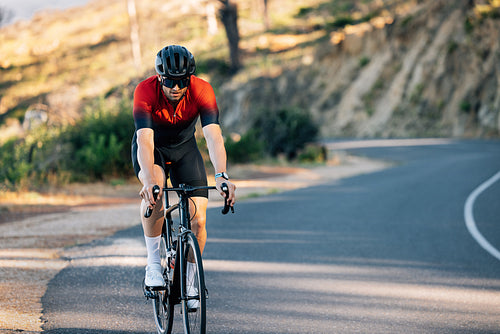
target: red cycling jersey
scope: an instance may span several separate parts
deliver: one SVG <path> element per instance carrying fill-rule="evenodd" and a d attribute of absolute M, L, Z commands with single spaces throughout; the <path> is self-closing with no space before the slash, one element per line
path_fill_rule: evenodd
<path fill-rule="evenodd" d="M 143 128 L 150 128 L 154 130 L 154 136 L 155 146 L 172 147 L 186 142 L 194 136 L 196 122 L 199 116 L 203 127 L 209 124 L 219 124 L 218 117 L 219 113 L 214 92 L 210 84 L 204 80 L 192 75 L 190 81 L 188 88 L 185 94 L 178 104 L 175 111 L 163 93 L 161 84 L 156 76 L 150 77 L 140 83 L 136 88 L 134 95 L 133 114 L 136 130 Z"/>

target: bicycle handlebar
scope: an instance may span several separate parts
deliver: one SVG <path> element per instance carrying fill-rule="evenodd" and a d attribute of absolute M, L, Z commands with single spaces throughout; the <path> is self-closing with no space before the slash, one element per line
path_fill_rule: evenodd
<path fill-rule="evenodd" d="M 160 193 L 160 187 L 157 185 L 156 184 L 153 188 L 153 195 L 155 202 L 157 198 L 159 193 Z M 149 218 L 150 217 L 152 213 L 152 209 L 149 207 L 147 207 L 144 217 L 147 218 Z"/>
<path fill-rule="evenodd" d="M 204 189 L 216 189 L 216 187 L 212 186 L 193 187 L 185 184 L 181 184 L 178 188 L 164 188 L 164 190 L 169 191 L 173 191 L 182 192 L 186 194 L 195 190 Z M 234 207 L 230 206 L 228 203 L 229 190 L 227 184 L 223 182 L 222 186 L 222 190 L 226 195 L 224 202 L 224 207 L 222 210 L 222 214 L 227 214 L 231 208 L 231 212 L 234 213 Z M 153 188 L 153 195 L 155 202 L 160 192 L 160 188 L 157 184 Z M 152 210 L 149 206 L 146 210 L 144 217 L 148 218 L 152 215 Z"/>
<path fill-rule="evenodd" d="M 226 214 L 230 211 L 228 210 L 231 209 L 231 212 L 234 213 L 234 207 L 233 207 L 228 204 L 229 190 L 229 189 L 226 183 L 222 183 L 221 187 L 222 191 L 226 194 L 226 197 L 224 199 L 224 206 L 221 212 L 221 213 L 225 215 Z"/>

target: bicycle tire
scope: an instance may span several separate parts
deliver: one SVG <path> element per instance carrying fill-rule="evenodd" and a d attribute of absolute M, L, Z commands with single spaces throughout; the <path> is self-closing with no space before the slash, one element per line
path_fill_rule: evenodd
<path fill-rule="evenodd" d="M 171 334 L 172 330 L 174 313 L 174 306 L 169 295 L 170 285 L 168 274 L 169 268 L 169 260 L 167 252 L 167 245 L 166 234 L 162 232 L 160 243 L 160 254 L 162 271 L 166 284 L 166 289 L 156 291 L 155 297 L 152 301 L 155 315 L 155 321 L 157 332 L 159 334 Z"/>
<path fill-rule="evenodd" d="M 184 237 L 185 239 L 184 256 L 182 257 L 184 264 L 183 268 L 187 268 L 188 261 L 195 264 L 194 265 L 195 272 L 188 276 L 187 274 L 182 275 L 185 287 L 190 283 L 197 287 L 198 293 L 195 297 L 191 296 L 185 296 L 181 301 L 184 329 L 184 334 L 206 334 L 206 293 L 204 275 L 201 254 L 197 240 L 195 236 L 192 232 L 188 232 Z M 198 303 L 198 307 L 193 309 L 194 308 L 189 308 L 188 302 L 196 299 Z M 190 282 L 186 281 L 190 278 L 194 279 Z"/>

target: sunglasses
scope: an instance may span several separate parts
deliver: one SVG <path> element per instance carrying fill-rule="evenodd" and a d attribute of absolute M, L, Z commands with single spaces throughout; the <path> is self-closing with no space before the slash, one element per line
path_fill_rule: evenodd
<path fill-rule="evenodd" d="M 179 89 L 182 89 L 188 86 L 190 81 L 190 78 L 181 79 L 175 80 L 177 79 L 170 79 L 166 77 L 161 77 L 162 82 L 161 80 L 162 85 L 168 88 L 173 88 L 177 85 Z"/>

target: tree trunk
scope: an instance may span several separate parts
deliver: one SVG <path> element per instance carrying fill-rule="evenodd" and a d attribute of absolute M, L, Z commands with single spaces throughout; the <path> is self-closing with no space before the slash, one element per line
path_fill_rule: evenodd
<path fill-rule="evenodd" d="M 218 30 L 215 7 L 213 3 L 207 3 L 205 8 L 207 17 L 208 32 L 211 36 L 217 34 Z"/>
<path fill-rule="evenodd" d="M 127 3 L 129 19 L 130 29 L 130 37 L 132 50 L 132 54 L 135 66 L 138 73 L 140 73 L 142 66 L 141 51 L 140 47 L 139 30 L 138 22 L 137 18 L 135 0 L 128 0 Z"/>
<path fill-rule="evenodd" d="M 238 71 L 240 67 L 239 50 L 239 33 L 237 23 L 237 6 L 233 3 L 228 0 L 221 0 L 223 6 L 220 11 L 221 20 L 225 28 L 226 33 L 228 40 L 230 53 L 231 69 L 233 73 Z"/>
<path fill-rule="evenodd" d="M 268 0 L 263 0 L 264 9 L 263 7 L 264 24 L 267 32 L 270 28 L 270 24 L 268 10 Z"/>

